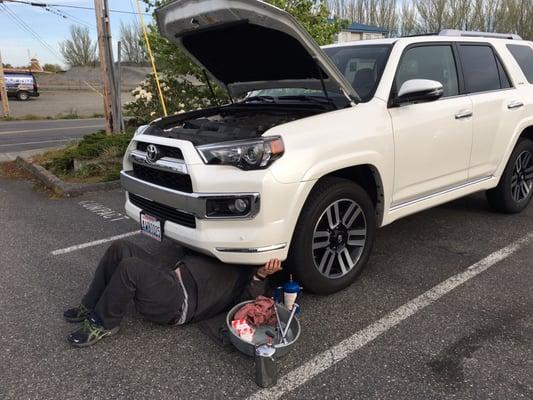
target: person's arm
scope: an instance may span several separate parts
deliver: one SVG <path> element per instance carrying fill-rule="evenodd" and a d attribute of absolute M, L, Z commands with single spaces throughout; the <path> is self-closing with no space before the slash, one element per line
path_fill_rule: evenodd
<path fill-rule="evenodd" d="M 263 266 L 257 269 L 250 281 L 245 288 L 241 296 L 240 301 L 252 300 L 261 295 L 265 295 L 267 286 L 268 277 L 282 270 L 281 263 L 280 259 L 271 259 Z"/>

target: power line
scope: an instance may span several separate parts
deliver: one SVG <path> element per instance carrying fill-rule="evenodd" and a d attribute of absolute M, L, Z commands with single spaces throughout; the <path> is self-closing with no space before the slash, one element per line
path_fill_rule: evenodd
<path fill-rule="evenodd" d="M 45 10 L 50 12 L 60 17 L 65 19 L 69 19 L 76 23 L 87 27 L 94 30 L 97 28 L 95 26 L 88 23 L 70 14 L 65 11 L 56 9 L 51 7 L 46 7 Z"/>
<path fill-rule="evenodd" d="M 43 38 L 22 20 L 15 12 L 10 9 L 4 4 L 0 4 L 5 12 L 6 10 L 6 14 L 15 24 L 35 38 L 39 43 L 59 60 L 63 59 L 54 49 L 54 48 L 47 43 Z"/>
<path fill-rule="evenodd" d="M 32 6 L 37 7 L 50 7 L 65 8 L 69 8 L 86 10 L 95 11 L 94 7 L 82 6 L 73 5 L 59 4 L 50 4 L 37 2 L 33 2 L 18 0 L 4 0 L 5 2 L 9 2 L 23 4 Z M 138 13 L 124 10 L 114 10 L 110 9 L 109 12 L 127 14 L 131 14 L 135 15 Z M 143 13 L 144 15 L 151 16 L 151 14 Z"/>
<path fill-rule="evenodd" d="M 35 38 L 48 50 L 56 57 L 61 58 L 55 51 L 52 46 L 51 46 L 36 32 L 19 17 L 15 12 L 10 9 L 4 3 L 2 5 L 8 16 L 13 22 Z"/>

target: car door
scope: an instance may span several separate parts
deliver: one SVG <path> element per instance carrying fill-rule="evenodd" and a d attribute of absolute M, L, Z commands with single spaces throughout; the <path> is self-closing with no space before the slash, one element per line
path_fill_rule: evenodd
<path fill-rule="evenodd" d="M 524 101 L 518 90 L 511 85 L 508 75 L 494 48 L 488 43 L 462 43 L 458 45 L 465 82 L 465 89 L 472 101 L 473 107 L 473 137 L 469 179 L 476 179 L 489 177 L 494 173 L 502 159 L 504 153 L 517 125 L 524 117 Z"/>
<path fill-rule="evenodd" d="M 405 49 L 398 66 L 391 94 L 394 97 L 404 82 L 414 79 L 427 79 L 437 81 L 443 85 L 444 93 L 442 98 L 436 101 L 402 105 L 398 107 L 389 106 L 389 112 L 393 123 L 395 150 L 395 175 L 392 207 L 397 207 L 452 188 L 465 183 L 468 177 L 468 172 L 472 138 L 472 102 L 467 96 L 462 96 L 462 82 L 459 76 L 458 60 L 453 46 L 449 43 L 433 43 L 412 45 Z"/>

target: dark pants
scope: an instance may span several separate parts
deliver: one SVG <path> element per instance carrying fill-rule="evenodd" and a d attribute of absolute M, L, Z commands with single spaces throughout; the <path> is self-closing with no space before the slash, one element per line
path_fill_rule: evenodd
<path fill-rule="evenodd" d="M 119 325 L 126 312 L 129 302 L 133 300 L 137 311 L 148 319 L 158 323 L 166 324 L 176 318 L 182 306 L 183 298 L 183 293 L 181 285 L 171 265 L 160 266 L 154 261 L 154 257 L 137 246 L 126 241 L 116 241 L 108 249 L 98 265 L 93 280 L 87 293 L 82 300 L 82 304 L 95 312 L 97 317 L 106 329 L 111 329 Z"/>

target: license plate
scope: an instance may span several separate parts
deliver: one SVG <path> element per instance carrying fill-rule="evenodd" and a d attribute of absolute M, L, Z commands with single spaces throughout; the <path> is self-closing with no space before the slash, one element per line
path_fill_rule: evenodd
<path fill-rule="evenodd" d="M 163 234 L 162 233 L 162 228 L 163 224 L 161 220 L 147 214 L 141 213 L 140 216 L 140 221 L 141 233 L 154 239 L 162 243 Z"/>

